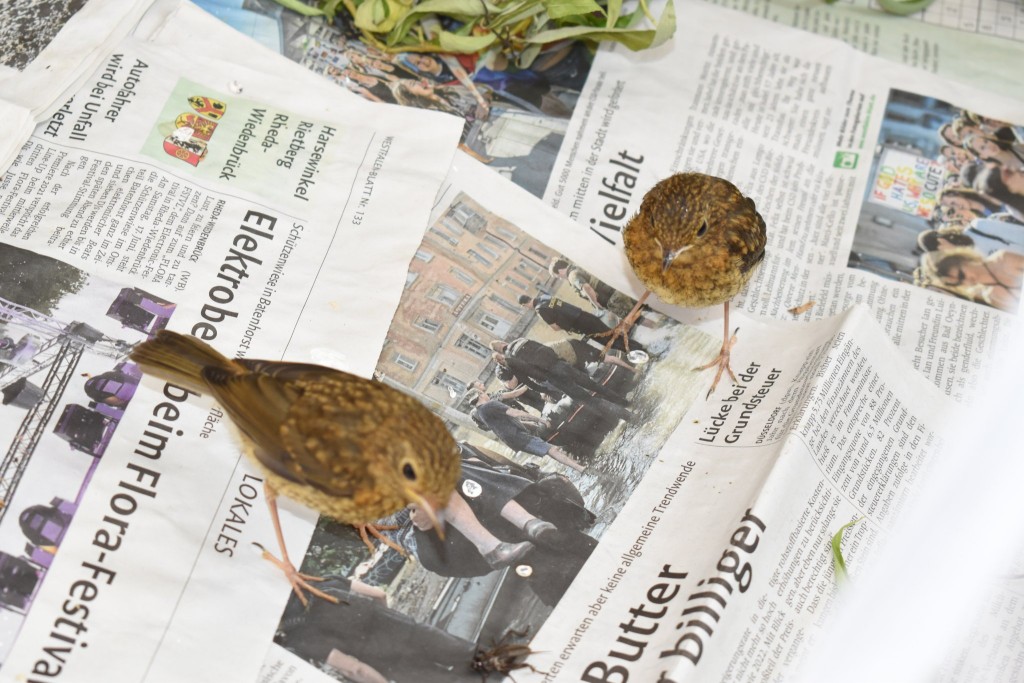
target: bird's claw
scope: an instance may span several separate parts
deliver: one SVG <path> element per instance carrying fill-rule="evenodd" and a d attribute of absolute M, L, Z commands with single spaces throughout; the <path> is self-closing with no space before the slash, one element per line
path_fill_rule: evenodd
<path fill-rule="evenodd" d="M 637 301 L 631 311 L 613 328 L 607 331 L 594 334 L 589 336 L 596 338 L 610 336 L 609 341 L 605 345 L 602 351 L 603 354 L 607 354 L 615 342 L 618 337 L 622 337 L 626 354 L 629 352 L 629 332 L 642 313 L 644 304 L 650 293 L 648 289 Z"/>
<path fill-rule="evenodd" d="M 262 557 L 279 568 L 285 575 L 296 595 L 305 608 L 310 604 L 303 591 L 307 591 L 313 595 L 334 604 L 339 604 L 339 598 L 326 593 L 310 585 L 309 582 L 316 582 L 325 581 L 324 577 L 313 576 L 299 572 L 291 562 L 280 560 L 258 543 L 254 543 L 261 551 Z"/>
<path fill-rule="evenodd" d="M 730 365 L 730 358 L 731 350 L 737 341 L 739 328 L 737 327 L 729 339 L 723 345 L 718 356 L 708 363 L 704 365 L 693 368 L 694 371 L 702 371 L 717 366 L 717 372 L 710 388 L 705 397 L 706 401 L 713 393 L 724 372 L 728 371 L 730 377 L 733 383 L 738 383 L 737 378 Z"/>
<path fill-rule="evenodd" d="M 371 535 L 382 543 L 395 550 L 404 557 L 408 557 L 408 553 L 402 547 L 379 532 L 382 530 L 394 530 L 399 527 L 392 525 L 358 524 L 353 526 L 359 531 L 360 537 L 369 550 L 372 556 L 376 551 L 376 548 L 369 539 Z"/>
<path fill-rule="evenodd" d="M 622 337 L 625 350 L 628 354 L 629 350 L 629 337 L 628 335 L 629 327 L 625 327 L 622 321 L 616 327 L 605 332 L 597 333 L 592 336 L 596 338 L 601 337 L 610 336 L 602 350 L 602 354 L 606 355 L 614 344 L 617 338 Z"/>

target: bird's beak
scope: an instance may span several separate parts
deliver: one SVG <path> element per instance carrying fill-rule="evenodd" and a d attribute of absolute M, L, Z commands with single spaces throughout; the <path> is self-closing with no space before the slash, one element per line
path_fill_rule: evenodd
<path fill-rule="evenodd" d="M 662 270 L 663 274 L 668 269 L 675 257 L 675 253 L 667 250 L 666 249 L 663 253 Z"/>
<path fill-rule="evenodd" d="M 439 538 L 443 541 L 445 538 L 444 528 L 445 522 L 444 510 L 441 504 L 428 498 L 412 488 L 406 488 L 405 491 L 409 499 L 419 507 L 425 513 L 432 523 L 432 527 L 436 532 Z"/>
<path fill-rule="evenodd" d="M 672 251 L 667 249 L 663 250 L 663 254 L 662 269 L 663 273 L 670 267 L 673 262 L 680 254 L 689 249 L 693 245 L 687 245 L 679 249 Z"/>

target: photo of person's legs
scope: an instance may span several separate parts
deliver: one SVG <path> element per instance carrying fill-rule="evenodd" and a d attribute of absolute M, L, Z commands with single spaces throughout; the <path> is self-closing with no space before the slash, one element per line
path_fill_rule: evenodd
<path fill-rule="evenodd" d="M 535 547 L 531 542 L 509 543 L 501 541 L 482 525 L 473 511 L 458 492 L 452 492 L 446 511 L 446 518 L 449 524 L 458 529 L 461 534 L 474 545 L 486 562 L 493 568 L 500 568 L 514 564 L 526 556 Z M 429 519 L 418 507 L 412 507 L 412 523 L 422 530 L 429 530 L 431 523 Z"/>

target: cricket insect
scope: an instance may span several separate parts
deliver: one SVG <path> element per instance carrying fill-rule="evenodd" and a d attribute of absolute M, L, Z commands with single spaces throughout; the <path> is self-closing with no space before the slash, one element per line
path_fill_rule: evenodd
<path fill-rule="evenodd" d="M 477 649 L 471 664 L 471 669 L 480 674 L 484 683 L 486 683 L 491 673 L 506 674 L 515 682 L 510 672 L 517 669 L 528 668 L 535 673 L 541 673 L 524 659 L 535 653 L 527 644 L 507 642 L 510 636 L 523 639 L 528 633 L 528 628 L 522 631 L 508 630 L 497 642 L 493 641 L 490 649 Z"/>

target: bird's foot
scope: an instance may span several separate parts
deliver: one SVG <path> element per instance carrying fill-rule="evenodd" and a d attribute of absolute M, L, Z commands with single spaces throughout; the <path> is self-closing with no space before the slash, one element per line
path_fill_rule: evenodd
<path fill-rule="evenodd" d="M 702 366 L 694 367 L 693 371 L 701 371 L 709 369 L 713 367 L 717 367 L 716 374 L 711 386 L 705 397 L 705 401 L 711 396 L 714 391 L 724 372 L 728 371 L 728 373 L 733 382 L 736 383 L 737 379 L 730 366 L 730 355 L 732 347 L 736 344 L 737 340 L 738 327 L 728 340 L 724 342 L 718 356 L 708 363 Z"/>
<path fill-rule="evenodd" d="M 627 353 L 629 352 L 629 332 L 636 321 L 642 315 L 644 303 L 650 294 L 650 290 L 647 290 L 636 303 L 631 311 L 613 328 L 605 332 L 598 333 L 591 335 L 594 339 L 609 336 L 610 338 L 603 348 L 603 353 L 607 354 L 618 338 L 622 338 L 624 348 Z"/>
<path fill-rule="evenodd" d="M 362 540 L 369 550 L 372 556 L 376 551 L 376 548 L 370 540 L 368 536 L 372 536 L 382 543 L 395 550 L 405 557 L 409 557 L 404 548 L 385 536 L 380 532 L 386 530 L 395 530 L 399 528 L 393 525 L 357 524 L 353 525 L 358 531 Z"/>
<path fill-rule="evenodd" d="M 591 335 L 594 339 L 609 337 L 601 352 L 606 355 L 615 343 L 617 339 L 621 337 L 626 352 L 628 353 L 629 349 L 629 331 L 632 327 L 633 321 L 627 318 L 619 322 L 615 327 L 604 332 L 595 333 Z"/>
<path fill-rule="evenodd" d="M 312 586 L 309 582 L 316 582 L 325 581 L 324 577 L 313 576 L 299 572 L 291 562 L 279 559 L 258 543 L 254 543 L 261 551 L 263 558 L 278 567 L 285 575 L 295 593 L 303 605 L 308 607 L 308 600 L 303 591 L 307 591 L 313 595 L 334 604 L 339 604 L 340 600 L 336 597 L 328 594 Z"/>

